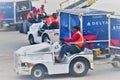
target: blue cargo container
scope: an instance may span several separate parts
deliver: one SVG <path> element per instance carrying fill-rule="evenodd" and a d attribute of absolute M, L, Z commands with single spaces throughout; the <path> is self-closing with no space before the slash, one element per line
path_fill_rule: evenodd
<path fill-rule="evenodd" d="M 14 3 L 12 2 L 0 2 L 0 22 L 3 23 L 8 23 L 13 24 L 14 22 L 14 18 L 15 20 L 14 15 Z"/>
<path fill-rule="evenodd" d="M 26 14 L 27 14 L 30 9 L 31 11 L 31 5 L 32 7 L 31 0 L 11 0 L 7 1 L 3 0 L 0 0 L 0 24 L 2 25 L 3 24 L 14 25 L 22 23 L 25 19 L 26 21 Z"/>
<path fill-rule="evenodd" d="M 110 16 L 109 20 L 110 26 L 109 24 L 110 30 L 110 34 L 109 38 L 110 42 L 109 45 L 112 50 L 114 50 L 115 53 L 119 53 L 120 55 L 120 15 L 113 15 L 115 16 Z"/>
<path fill-rule="evenodd" d="M 73 33 L 73 26 L 77 25 L 81 27 L 80 28 L 87 42 L 86 46 L 91 49 L 100 48 L 108 48 L 108 19 L 107 15 L 110 14 L 112 14 L 112 12 L 101 11 L 92 9 L 66 9 L 60 12 L 60 25 L 61 23 L 60 29 L 61 27 L 60 32 L 60 38 L 67 38 L 71 37 L 71 36 Z"/>
<path fill-rule="evenodd" d="M 114 16 L 110 16 L 108 21 L 109 25 L 109 30 L 110 28 L 109 33 L 109 45 L 111 54 L 114 54 L 114 58 L 111 60 L 116 63 L 112 63 L 112 66 L 116 68 L 120 68 L 119 61 L 120 63 L 120 15 L 112 15 Z"/>

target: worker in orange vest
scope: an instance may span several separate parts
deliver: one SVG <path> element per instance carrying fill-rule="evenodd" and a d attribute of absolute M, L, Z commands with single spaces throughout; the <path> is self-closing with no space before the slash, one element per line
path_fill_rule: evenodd
<path fill-rule="evenodd" d="M 74 54 L 78 53 L 84 49 L 84 44 L 83 46 L 84 42 L 84 39 L 82 33 L 80 31 L 80 27 L 78 26 L 74 26 L 74 33 L 71 38 L 61 39 L 67 44 L 64 44 L 61 48 L 61 50 L 59 56 L 55 58 L 56 63 L 57 62 L 60 62 L 66 53 L 67 55 L 68 51 L 70 54 Z M 69 44 L 68 45 L 68 43 L 69 43 Z"/>
<path fill-rule="evenodd" d="M 40 16 L 47 16 L 47 12 L 46 14 L 43 3 L 39 9 L 38 7 L 38 10 L 37 15 Z"/>
<path fill-rule="evenodd" d="M 32 10 L 32 12 L 35 19 L 37 16 L 37 10 L 34 6 Z"/>
<path fill-rule="evenodd" d="M 27 14 L 26 19 L 27 17 L 28 22 L 33 23 L 35 22 L 35 14 L 34 16 L 33 11 L 29 11 Z"/>
<path fill-rule="evenodd" d="M 50 29 L 59 28 L 60 24 L 59 25 L 59 20 L 56 13 L 53 13 L 52 16 L 51 16 L 47 18 L 46 19 L 46 23 L 49 28 Z"/>
<path fill-rule="evenodd" d="M 27 15 L 27 19 L 32 18 L 36 18 L 37 15 L 37 11 L 36 7 L 32 7 L 31 11 L 29 11 Z"/>
<path fill-rule="evenodd" d="M 33 15 L 32 11 L 29 11 L 27 14 L 26 18 L 29 19 L 33 17 Z"/>

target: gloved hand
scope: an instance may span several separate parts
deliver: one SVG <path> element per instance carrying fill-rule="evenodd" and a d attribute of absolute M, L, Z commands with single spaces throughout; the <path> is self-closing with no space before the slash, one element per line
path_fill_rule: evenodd
<path fill-rule="evenodd" d="M 60 41 L 64 41 L 64 39 L 62 38 L 60 38 Z"/>
<path fill-rule="evenodd" d="M 64 39 L 62 38 L 60 38 L 60 43 L 61 45 L 64 44 Z"/>

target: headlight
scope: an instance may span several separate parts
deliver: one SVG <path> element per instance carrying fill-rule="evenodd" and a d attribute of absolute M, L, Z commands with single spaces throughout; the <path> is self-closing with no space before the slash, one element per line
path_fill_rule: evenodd
<path fill-rule="evenodd" d="M 21 67 L 27 67 L 28 68 L 32 66 L 32 64 L 30 63 L 24 62 L 26 63 L 21 63 Z"/>

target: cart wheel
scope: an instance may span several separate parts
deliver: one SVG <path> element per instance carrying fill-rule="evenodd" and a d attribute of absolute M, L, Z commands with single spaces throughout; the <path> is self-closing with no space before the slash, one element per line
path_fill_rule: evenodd
<path fill-rule="evenodd" d="M 115 57 L 112 61 L 112 66 L 115 68 L 120 68 L 120 59 L 116 57 L 116 59 Z"/>
<path fill-rule="evenodd" d="M 31 45 L 35 44 L 34 39 L 34 38 L 31 34 L 29 38 L 29 42 Z"/>
<path fill-rule="evenodd" d="M 42 42 L 46 42 L 50 40 L 50 39 L 47 34 L 44 34 L 42 38 Z"/>
<path fill-rule="evenodd" d="M 86 75 L 88 71 L 89 67 L 89 65 L 88 61 L 84 59 L 79 59 L 77 58 L 71 62 L 69 72 L 70 70 L 70 75 L 73 76 L 81 76 L 81 77 Z"/>
<path fill-rule="evenodd" d="M 33 79 L 34 80 L 42 80 L 43 79 L 45 75 L 45 71 L 43 67 L 39 66 L 37 66 L 33 68 L 32 71 L 31 75 Z"/>

